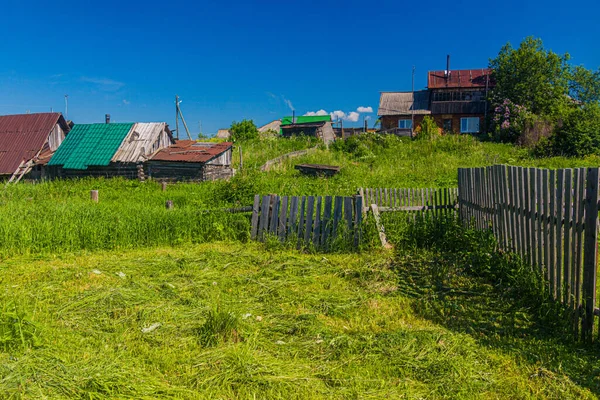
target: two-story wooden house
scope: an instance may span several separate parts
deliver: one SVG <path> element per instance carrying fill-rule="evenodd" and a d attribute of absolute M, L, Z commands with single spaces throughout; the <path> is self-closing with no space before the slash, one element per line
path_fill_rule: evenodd
<path fill-rule="evenodd" d="M 428 90 L 430 94 L 430 106 L 431 114 L 438 126 L 446 132 L 465 133 L 480 133 L 485 131 L 485 121 L 488 107 L 487 94 L 492 85 L 490 78 L 491 69 L 471 69 L 469 70 L 454 70 L 432 71 L 428 72 Z"/>
<path fill-rule="evenodd" d="M 420 126 L 424 116 L 429 115 L 433 118 L 439 128 L 446 132 L 478 134 L 486 131 L 486 120 L 489 104 L 487 100 L 488 91 L 495 85 L 491 78 L 491 69 L 449 70 L 449 62 L 446 70 L 428 72 L 428 89 L 411 92 L 381 92 L 378 114 L 380 118 L 382 131 L 408 136 Z"/>

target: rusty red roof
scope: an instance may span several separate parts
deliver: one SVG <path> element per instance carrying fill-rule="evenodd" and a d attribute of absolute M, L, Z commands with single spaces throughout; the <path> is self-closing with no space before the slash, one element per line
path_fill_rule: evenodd
<path fill-rule="evenodd" d="M 448 78 L 445 70 L 428 72 L 428 88 L 431 89 L 456 88 L 486 88 L 486 81 L 490 88 L 494 86 L 493 81 L 489 78 L 492 71 L 491 69 L 470 69 L 466 70 L 451 70 Z"/>
<path fill-rule="evenodd" d="M 193 140 L 179 140 L 174 144 L 166 148 L 160 150 L 149 159 L 152 161 L 165 161 L 180 162 L 201 163 L 205 163 L 217 157 L 231 148 L 233 143 L 229 142 L 217 143 L 197 142 Z"/>
<path fill-rule="evenodd" d="M 0 175 L 4 175 L 13 174 L 23 160 L 27 161 L 33 159 L 45 146 L 51 132 L 57 123 L 59 123 L 64 132 L 68 132 L 69 128 L 61 113 L 35 113 L 33 114 L 24 114 L 0 116 Z"/>

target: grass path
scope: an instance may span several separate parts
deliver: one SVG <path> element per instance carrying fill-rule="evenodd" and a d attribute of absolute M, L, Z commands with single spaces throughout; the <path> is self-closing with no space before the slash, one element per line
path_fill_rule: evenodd
<path fill-rule="evenodd" d="M 412 266 L 427 265 L 427 259 L 401 258 L 392 265 L 390 253 L 308 255 L 290 251 L 271 251 L 262 245 L 225 242 L 174 248 L 71 254 L 52 257 L 14 257 L 0 262 L 0 397 L 5 398 L 300 398 L 507 398 L 593 398 L 595 365 L 588 356 L 579 358 L 568 354 L 568 348 L 543 338 L 521 341 L 518 332 L 494 331 L 501 339 L 495 342 L 487 329 L 492 300 L 499 297 L 492 291 L 483 291 L 469 301 L 451 304 L 431 291 L 425 293 L 420 279 L 427 271 Z M 463 329 L 470 313 L 479 313 L 481 324 L 472 324 L 472 329 Z M 535 353 L 550 344 L 553 350 L 542 352 L 537 360 Z M 456 313 L 446 310 L 458 306 Z M 463 314 L 459 308 L 470 306 Z"/>

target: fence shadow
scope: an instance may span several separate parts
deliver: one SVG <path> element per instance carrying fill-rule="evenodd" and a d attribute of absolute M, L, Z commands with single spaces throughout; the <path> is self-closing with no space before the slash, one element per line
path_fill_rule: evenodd
<path fill-rule="evenodd" d="M 394 268 L 397 272 L 399 290 L 405 295 L 413 299 L 412 305 L 414 313 L 455 332 L 468 334 L 480 344 L 508 354 L 519 362 L 531 365 L 539 376 L 552 376 L 556 374 L 564 374 L 579 385 L 587 388 L 596 394 L 600 394 L 599 362 L 598 357 L 600 346 L 575 343 L 569 327 L 561 324 L 556 317 L 557 310 L 548 310 L 545 316 L 540 309 L 523 298 L 519 292 L 483 277 L 471 275 L 465 272 L 465 266 L 457 264 L 451 255 L 422 249 L 412 249 L 397 256 Z M 544 307 L 552 306 L 550 302 Z"/>

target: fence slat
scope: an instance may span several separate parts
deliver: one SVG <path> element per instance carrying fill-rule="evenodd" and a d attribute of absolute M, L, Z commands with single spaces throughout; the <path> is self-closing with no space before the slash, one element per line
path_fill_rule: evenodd
<path fill-rule="evenodd" d="M 288 234 L 293 233 L 293 234 L 297 234 L 297 229 L 298 207 L 298 203 L 299 199 L 297 196 L 293 196 L 291 199 L 289 217 L 289 221 L 288 225 L 289 227 Z"/>
<path fill-rule="evenodd" d="M 259 224 L 259 229 L 258 236 L 260 241 L 264 240 L 264 236 L 266 231 L 268 227 L 269 209 L 270 208 L 271 196 L 263 196 L 261 206 L 261 210 Z"/>
<path fill-rule="evenodd" d="M 316 208 L 314 224 L 313 237 L 312 241 L 314 246 L 317 248 L 321 245 L 321 215 L 322 201 L 322 197 L 318 196 L 316 200 Z"/>
<path fill-rule="evenodd" d="M 544 263 L 545 263 L 543 251 L 544 244 L 543 241 L 543 230 L 542 219 L 541 217 L 543 213 L 542 190 L 542 170 L 536 168 L 536 180 L 537 178 L 536 194 L 537 212 L 536 217 L 537 239 L 537 247 L 538 267 L 539 271 L 543 274 L 544 270 Z"/>
<path fill-rule="evenodd" d="M 582 338 L 584 341 L 591 342 L 592 338 L 594 319 L 594 310 L 596 302 L 596 291 L 597 263 L 598 259 L 597 254 L 598 228 L 597 230 L 598 210 L 598 183 L 600 176 L 598 168 L 587 168 L 587 180 L 585 202 L 585 225 L 583 269 L 584 284 L 583 289 L 583 303 L 585 311 L 582 332 Z"/>
<path fill-rule="evenodd" d="M 301 201 L 300 210 L 300 214 L 297 227 L 297 248 L 299 249 L 302 247 L 303 237 L 305 226 L 305 216 L 306 200 L 306 196 L 302 196 Z"/>
<path fill-rule="evenodd" d="M 575 335 L 578 336 L 578 328 L 579 330 L 582 315 L 581 311 L 583 310 L 582 300 L 583 270 L 583 239 L 585 215 L 584 212 L 585 202 L 586 168 L 579 168 L 579 175 L 578 200 L 577 226 L 576 259 L 576 291 L 575 295 L 576 301 L 576 318 Z"/>
<path fill-rule="evenodd" d="M 326 196 L 324 203 L 324 209 L 322 227 L 322 243 L 327 251 L 328 249 L 329 241 L 330 237 L 330 233 L 332 225 L 331 219 L 332 205 L 332 196 Z"/>
<path fill-rule="evenodd" d="M 544 267 L 546 271 L 546 275 L 548 282 L 550 293 L 552 293 L 552 283 L 554 276 L 554 274 L 550 266 L 550 248 L 552 247 L 549 236 L 550 231 L 549 226 L 548 217 L 550 216 L 549 193 L 548 170 L 545 168 L 542 172 L 542 178 L 543 182 L 542 187 L 542 207 L 543 209 L 542 214 L 543 236 L 543 251 Z"/>
<path fill-rule="evenodd" d="M 571 257 L 572 253 L 571 248 L 572 200 L 572 189 L 573 185 L 572 180 L 572 170 L 568 168 L 565 172 L 565 184 L 564 188 L 565 194 L 564 217 L 564 269 L 565 299 L 564 303 L 572 307 L 571 289 L 572 291 L 571 262 Z"/>
<path fill-rule="evenodd" d="M 288 199 L 286 195 L 281 198 L 279 214 L 278 231 L 278 235 L 281 242 L 285 241 L 287 233 L 287 221 Z"/>
<path fill-rule="evenodd" d="M 352 197 L 344 197 L 344 214 L 348 231 L 349 232 L 353 231 L 352 230 L 353 224 L 353 201 Z"/>
<path fill-rule="evenodd" d="M 337 239 L 339 222 L 341 221 L 342 213 L 342 202 L 343 198 L 339 196 L 336 196 L 334 200 L 334 208 L 333 229 L 333 240 Z M 371 204 L 375 204 L 374 202 Z"/>
<path fill-rule="evenodd" d="M 306 246 L 310 243 L 311 239 L 313 224 L 314 214 L 315 196 L 308 196 L 307 201 L 306 219 L 304 234 L 304 242 Z"/>
<path fill-rule="evenodd" d="M 564 293 L 563 286 L 566 279 L 565 275 L 563 275 L 564 271 L 563 248 L 564 239 L 563 232 L 564 204 L 564 195 L 565 171 L 561 169 L 557 173 L 557 198 L 556 207 L 557 211 L 556 218 L 556 260 L 557 294 L 557 298 L 560 302 L 564 302 Z"/>
<path fill-rule="evenodd" d="M 557 294 L 557 263 L 556 257 L 557 251 L 555 243 L 556 243 L 556 223 L 555 216 L 557 215 L 556 206 L 557 193 L 556 192 L 556 170 L 549 170 L 549 209 L 547 217 L 549 234 L 548 239 L 549 256 L 550 284 L 551 296 L 555 301 Z"/>
<path fill-rule="evenodd" d="M 354 228 L 355 226 L 354 235 L 354 248 L 358 248 L 360 244 L 362 234 L 361 230 L 362 224 L 362 219 L 363 197 L 358 195 L 355 199 L 354 220 Z"/>
<path fill-rule="evenodd" d="M 271 196 L 271 205 L 269 215 L 270 215 L 269 224 L 269 233 L 272 235 L 277 235 L 277 230 L 279 218 L 279 214 L 280 200 L 279 196 Z"/>
<path fill-rule="evenodd" d="M 259 216 L 260 206 L 260 196 L 255 194 L 254 199 L 251 224 L 251 237 L 254 241 L 257 237 L 258 227 Z"/>

